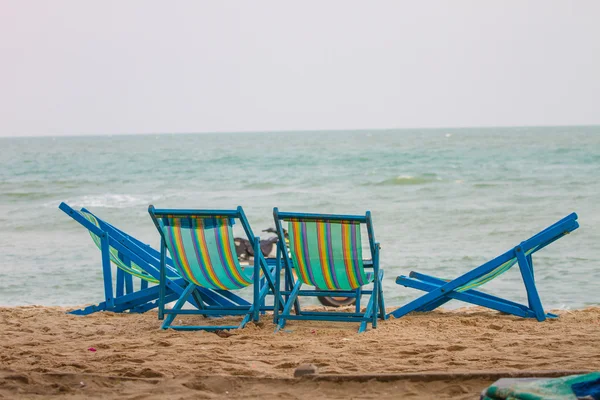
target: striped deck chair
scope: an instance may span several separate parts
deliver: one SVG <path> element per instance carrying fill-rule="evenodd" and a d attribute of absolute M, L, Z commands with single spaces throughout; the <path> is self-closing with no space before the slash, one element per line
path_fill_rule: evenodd
<path fill-rule="evenodd" d="M 103 302 L 69 312 L 78 315 L 86 315 L 100 311 L 123 312 L 145 312 L 158 306 L 159 289 L 158 285 L 160 274 L 160 252 L 113 226 L 84 208 L 76 211 L 64 202 L 59 205 L 60 209 L 88 230 L 90 236 L 101 252 L 105 298 Z M 250 304 L 230 292 L 222 291 L 215 291 L 198 288 L 190 302 L 192 306 L 197 307 L 220 304 L 225 305 Z M 174 301 L 178 299 L 188 283 L 181 277 L 173 266 L 172 260 L 167 259 L 167 284 L 166 301 Z M 113 282 L 113 271 L 111 264 L 116 267 L 116 278 Z M 139 289 L 134 289 L 134 279 L 139 280 Z"/>
<path fill-rule="evenodd" d="M 274 312 L 278 330 L 284 327 L 287 320 L 314 320 L 360 322 L 359 333 L 365 331 L 369 322 L 376 329 L 378 318 L 385 319 L 385 311 L 381 281 L 384 273 L 379 267 L 379 259 L 380 245 L 375 241 L 371 215 L 368 210 L 364 216 L 315 214 L 281 212 L 274 207 L 274 219 L 279 239 L 278 240 L 276 286 L 287 300 L 280 315 L 277 303 Z M 298 300 L 300 296 L 343 296 L 356 298 L 356 302 L 354 312 L 310 311 L 302 309 Z M 369 240 L 370 260 L 363 260 L 361 237 L 361 223 L 366 225 Z M 362 295 L 371 295 L 365 311 L 361 312 L 360 302 Z M 285 240 L 282 221 L 288 221 L 289 246 Z M 280 271 L 283 266 L 285 275 L 284 290 L 280 289 Z M 371 290 L 364 290 L 364 285 L 374 284 Z M 309 285 L 315 288 L 303 290 L 302 285 Z M 295 281 L 292 269 L 297 277 Z M 294 308 L 295 315 L 290 314 Z"/>
<path fill-rule="evenodd" d="M 454 299 L 489 308 L 505 313 L 527 318 L 535 318 L 539 321 L 543 321 L 547 318 L 556 318 L 555 314 L 545 313 L 534 280 L 533 255 L 556 240 L 578 228 L 577 214 L 572 213 L 519 245 L 490 261 L 453 280 L 446 280 L 411 271 L 409 276 L 399 276 L 396 281 L 397 284 L 429 292 L 390 313 L 394 317 L 399 318 L 413 311 L 430 311 Z M 475 290 L 480 286 L 496 278 L 514 266 L 518 264 L 528 297 L 528 306 Z"/>
<path fill-rule="evenodd" d="M 264 299 L 269 294 L 277 294 L 274 285 L 274 268 L 268 265 L 260 250 L 259 238 L 254 236 L 242 207 L 232 210 L 194 210 L 156 209 L 150 204 L 148 211 L 161 237 L 161 251 L 159 305 L 159 318 L 164 320 L 162 327 L 183 330 L 222 330 L 242 328 L 251 320 L 258 322 L 260 313 L 266 309 Z M 253 296 L 250 304 L 233 306 L 215 305 L 193 310 L 181 309 L 195 287 L 211 290 L 235 291 L 253 285 Z M 190 284 L 181 295 L 172 309 L 165 309 L 166 256 L 167 250 L 171 255 L 175 266 L 182 277 Z M 173 325 L 173 320 L 179 314 L 197 314 L 208 316 L 240 315 L 244 317 L 239 325 L 226 325 L 222 326 L 210 325 L 195 326 Z M 232 225 L 236 219 L 239 220 L 248 238 L 254 244 L 254 266 L 242 269 L 235 253 Z M 263 277 L 266 284 L 260 285 Z"/>

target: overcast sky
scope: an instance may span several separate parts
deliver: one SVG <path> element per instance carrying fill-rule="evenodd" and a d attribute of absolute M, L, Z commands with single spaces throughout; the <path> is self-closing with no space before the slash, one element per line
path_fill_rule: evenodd
<path fill-rule="evenodd" d="M 600 1 L 347 1 L 105 1 L 0 1 L 0 136 L 331 129 L 600 124 Z"/>

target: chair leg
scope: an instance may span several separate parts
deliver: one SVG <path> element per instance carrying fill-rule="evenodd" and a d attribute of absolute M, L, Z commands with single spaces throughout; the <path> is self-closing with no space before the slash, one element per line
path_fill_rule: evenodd
<path fill-rule="evenodd" d="M 205 304 L 203 299 L 201 293 L 197 290 L 198 288 L 192 292 L 192 297 L 194 301 L 194 304 L 191 304 L 200 310 L 205 309 Z"/>
<path fill-rule="evenodd" d="M 535 280 L 534 270 L 533 265 L 532 257 L 531 254 L 526 257 L 526 259 L 530 269 L 532 278 Z M 528 297 L 528 304 L 530 309 L 534 309 L 533 308 L 532 302 L 529 299 L 529 295 Z"/>
<path fill-rule="evenodd" d="M 259 321 L 259 315 L 261 306 L 260 291 L 260 275 L 261 267 L 260 262 L 261 258 L 259 255 L 261 251 L 259 243 L 259 240 L 256 236 L 254 239 L 254 247 L 255 255 L 254 262 L 253 285 L 253 291 L 252 318 L 255 323 Z M 263 272 L 268 273 L 268 270 Z"/>
<path fill-rule="evenodd" d="M 385 310 L 385 303 L 383 295 L 383 290 L 382 286 L 384 271 L 380 270 L 379 274 L 380 276 L 379 278 L 380 280 L 378 297 L 379 299 L 379 317 L 383 320 L 387 319 L 387 316 Z"/>
<path fill-rule="evenodd" d="M 164 318 L 165 299 L 166 291 L 166 244 L 164 239 L 165 238 L 161 239 L 160 254 L 159 289 L 159 299 L 158 316 L 159 320 L 163 320 Z"/>
<path fill-rule="evenodd" d="M 265 315 L 266 313 L 265 308 L 266 310 L 266 297 L 263 297 L 261 300 L 260 309 L 260 313 L 261 315 Z M 263 286 L 268 285 L 267 282 L 267 281 L 263 276 L 260 281 L 260 288 L 265 287 Z"/>
<path fill-rule="evenodd" d="M 69 312 L 69 314 L 78 315 L 88 315 L 97 312 L 101 311 L 105 311 L 107 309 L 106 304 L 106 302 L 102 302 L 96 305 L 91 305 L 81 309 L 74 310 Z"/>
<path fill-rule="evenodd" d="M 114 307 L 114 301 L 112 285 L 113 285 L 112 278 L 112 274 L 110 257 L 109 238 L 108 233 L 104 232 L 101 237 L 101 252 L 103 273 L 105 294 L 105 300 L 108 308 Z"/>
<path fill-rule="evenodd" d="M 288 291 L 292 291 L 296 283 L 293 277 L 292 271 L 292 267 L 288 265 L 287 261 L 284 266 L 285 272 L 284 270 L 285 276 L 285 290 Z M 300 305 L 298 300 L 297 299 L 294 305 L 295 311 L 297 315 L 301 313 Z M 289 295 L 288 295 L 284 297 L 286 305 L 289 298 Z"/>
<path fill-rule="evenodd" d="M 371 320 L 373 329 L 377 327 L 378 310 L 379 302 L 379 293 L 380 281 L 378 276 L 375 276 L 373 284 L 373 288 L 371 296 L 371 300 L 373 300 L 368 303 L 373 303 L 372 308 L 373 306 Z"/>
<path fill-rule="evenodd" d="M 373 325 L 373 316 L 375 316 L 375 322 L 377 315 L 377 309 L 376 311 L 378 301 L 378 297 L 375 288 L 372 294 L 369 299 L 368 303 L 366 307 L 364 315 L 359 328 L 358 333 L 362 333 L 362 332 L 366 331 L 367 325 L 371 321 L 373 328 L 376 328 L 376 321 Z"/>
<path fill-rule="evenodd" d="M 124 289 L 125 285 L 125 278 L 123 269 L 117 268 L 115 294 L 117 298 L 123 296 L 125 293 Z"/>
<path fill-rule="evenodd" d="M 356 289 L 356 294 L 355 311 L 356 313 L 360 313 L 361 300 L 362 294 L 362 287 L 360 287 Z"/>
<path fill-rule="evenodd" d="M 190 282 L 174 306 L 167 315 L 162 325 L 162 329 L 168 329 L 172 322 L 177 315 L 176 311 L 181 310 L 182 306 L 186 303 L 188 298 L 195 289 L 195 285 Z"/>
<path fill-rule="evenodd" d="M 275 289 L 273 317 L 273 323 L 276 324 L 278 323 L 280 308 L 284 306 L 284 304 L 280 304 L 281 290 L 281 247 L 279 243 L 277 246 L 277 254 L 275 272 Z"/>
<path fill-rule="evenodd" d="M 288 300 L 286 302 L 284 309 L 279 317 L 279 320 L 275 332 L 277 332 L 285 326 L 286 322 L 285 316 L 290 315 L 291 309 L 295 304 L 301 287 L 302 283 L 299 279 L 295 285 L 289 296 Z"/>
<path fill-rule="evenodd" d="M 125 290 L 127 294 L 133 293 L 134 292 L 133 281 L 133 276 L 129 274 L 126 274 L 125 277 Z"/>
<path fill-rule="evenodd" d="M 515 250 L 521 274 L 525 285 L 530 306 L 535 314 L 538 321 L 544 321 L 546 317 L 535 283 L 532 271 L 526 257 L 523 253 L 522 249 L 518 246 Z"/>

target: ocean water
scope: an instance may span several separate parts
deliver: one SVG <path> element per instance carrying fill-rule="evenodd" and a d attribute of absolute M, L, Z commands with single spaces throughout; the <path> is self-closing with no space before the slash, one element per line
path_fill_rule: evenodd
<path fill-rule="evenodd" d="M 512 128 L 210 134 L 169 134 L 90 137 L 0 138 L 0 305 L 79 305 L 103 300 L 100 254 L 84 229 L 56 207 L 62 200 L 74 207 L 87 207 L 101 217 L 142 240 L 157 247 L 159 237 L 147 213 L 148 203 L 160 207 L 195 208 L 232 208 L 242 204 L 256 233 L 273 225 L 272 207 L 293 211 L 360 214 L 372 210 L 377 240 L 382 243 L 381 263 L 385 271 L 384 288 L 387 305 L 400 305 L 420 293 L 394 284 L 395 276 L 414 270 L 450 279 L 500 254 L 573 211 L 579 213 L 580 228 L 534 256 L 537 283 L 544 307 L 573 309 L 600 303 L 600 127 L 558 127 L 550 128 Z M 517 267 L 482 289 L 519 301 L 527 299 Z"/>

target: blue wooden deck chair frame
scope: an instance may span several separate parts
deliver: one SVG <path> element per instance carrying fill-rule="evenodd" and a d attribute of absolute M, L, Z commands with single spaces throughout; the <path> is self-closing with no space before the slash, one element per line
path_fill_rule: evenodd
<path fill-rule="evenodd" d="M 162 329 L 217 331 L 242 328 L 251 320 L 258 323 L 261 312 L 274 307 L 265 307 L 265 297 L 270 294 L 278 296 L 275 286 L 275 268 L 267 263 L 260 250 L 259 238 L 254 236 L 249 223 L 241 206 L 234 210 L 198 210 L 176 209 L 157 209 L 150 205 L 148 211 L 161 237 L 159 295 L 159 318 L 164 320 Z M 182 309 L 195 287 L 212 290 L 235 290 L 253 285 L 253 297 L 251 302 L 243 305 L 212 305 L 195 309 Z M 166 258 L 167 250 L 171 255 L 175 266 L 183 278 L 190 284 L 181 295 L 172 309 L 165 309 L 166 299 Z M 232 226 L 235 220 L 239 220 L 248 238 L 254 245 L 254 266 L 242 271 L 235 253 L 233 239 Z M 181 314 L 196 314 L 206 316 L 240 315 L 244 317 L 239 325 L 173 325 L 174 318 Z"/>
<path fill-rule="evenodd" d="M 413 311 L 430 311 L 453 299 L 459 300 L 505 313 L 527 318 L 535 318 L 540 321 L 557 316 L 553 314 L 545 313 L 534 281 L 533 254 L 579 227 L 577 214 L 572 213 L 507 252 L 451 281 L 445 280 L 412 271 L 409 276 L 398 276 L 396 283 L 404 286 L 426 291 L 427 293 L 390 313 L 394 317 L 399 318 Z M 475 290 L 475 288 L 495 278 L 510 268 L 517 263 L 526 289 L 528 300 L 527 306 Z"/>
<path fill-rule="evenodd" d="M 276 286 L 282 296 L 277 296 L 276 301 L 285 299 L 283 311 L 279 313 L 280 307 L 276 303 L 274 309 L 274 321 L 277 325 L 276 331 L 283 328 L 288 320 L 312 320 L 354 322 L 360 323 L 359 333 L 365 331 L 369 322 L 376 329 L 378 318 L 386 319 L 382 286 L 383 270 L 379 268 L 380 246 L 376 241 L 370 211 L 363 215 L 342 215 L 281 212 L 275 207 L 273 213 L 278 237 Z M 355 312 L 306 311 L 302 309 L 298 300 L 302 296 L 339 296 L 356 298 Z M 363 260 L 360 239 L 360 225 L 365 225 L 368 235 L 371 258 Z M 365 311 L 361 313 L 361 299 L 362 295 L 371 295 Z M 286 243 L 282 221 L 288 221 L 289 247 Z M 282 267 L 284 271 L 284 288 L 282 291 L 280 279 Z M 302 290 L 304 284 L 315 287 L 315 289 Z M 372 282 L 373 286 L 372 291 L 363 288 Z M 364 269 L 372 269 L 373 273 L 367 273 Z M 292 270 L 297 274 L 295 280 Z"/>
<path fill-rule="evenodd" d="M 88 230 L 97 243 L 101 251 L 101 256 L 105 297 L 103 302 L 69 312 L 78 315 L 86 315 L 100 311 L 123 312 L 133 312 L 140 313 L 145 312 L 158 306 L 159 289 L 158 285 L 149 286 L 159 282 L 160 276 L 160 252 L 113 226 L 84 208 L 78 211 L 63 202 L 59 205 L 60 209 Z M 195 307 L 201 307 L 213 305 L 249 305 L 247 301 L 228 291 L 208 290 L 201 288 L 197 288 L 189 302 Z M 170 274 L 166 283 L 165 301 L 169 302 L 177 300 L 186 288 L 187 282 L 179 276 L 173 266 L 172 260 L 166 259 Z M 115 283 L 113 281 L 111 263 L 117 266 Z M 134 289 L 134 279 L 139 280 L 139 289 Z"/>

